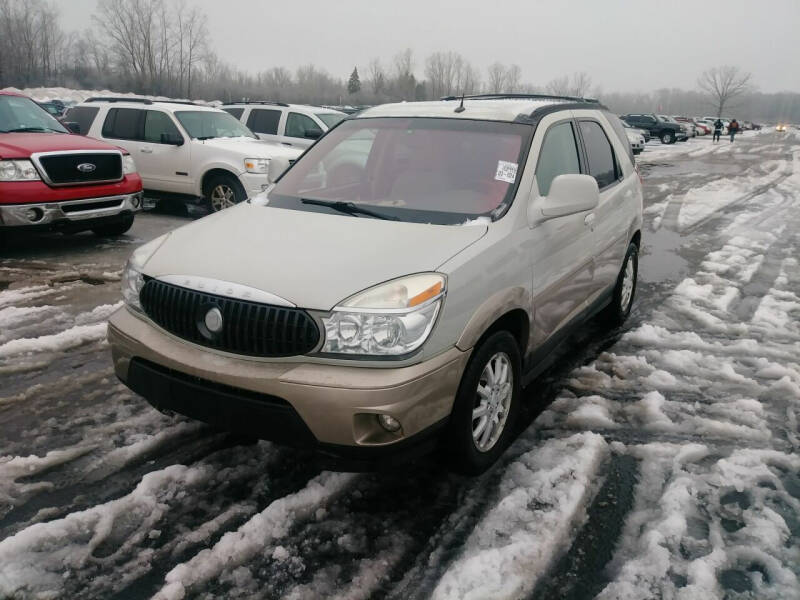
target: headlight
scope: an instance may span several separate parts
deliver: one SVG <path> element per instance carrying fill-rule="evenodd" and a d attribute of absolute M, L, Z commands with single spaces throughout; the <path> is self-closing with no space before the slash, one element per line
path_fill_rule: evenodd
<path fill-rule="evenodd" d="M 132 156 L 128 154 L 124 154 L 122 158 L 123 173 L 126 175 L 133 174 L 137 172 L 135 162 Z"/>
<path fill-rule="evenodd" d="M 142 272 L 144 265 L 165 240 L 169 233 L 143 245 L 133 252 L 126 264 L 121 279 L 122 296 L 125 303 L 132 310 L 139 313 L 143 312 L 139 296 L 145 282 Z"/>
<path fill-rule="evenodd" d="M 23 160 L 0 160 L 0 181 L 32 181 L 41 179 L 38 172 L 30 160 L 25 159 Z"/>
<path fill-rule="evenodd" d="M 353 296 L 334 309 L 330 317 L 323 318 L 326 338 L 321 353 L 368 356 L 403 356 L 419 348 L 427 339 L 433 327 L 445 294 L 446 278 L 438 273 L 424 273 L 405 277 L 381 284 Z"/>
<path fill-rule="evenodd" d="M 267 174 L 269 166 L 269 159 L 263 158 L 246 158 L 244 161 L 244 165 L 245 169 L 248 173 L 261 174 Z"/>

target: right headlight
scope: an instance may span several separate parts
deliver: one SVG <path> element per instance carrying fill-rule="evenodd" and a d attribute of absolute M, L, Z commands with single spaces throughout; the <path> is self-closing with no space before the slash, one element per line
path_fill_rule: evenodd
<path fill-rule="evenodd" d="M 0 181 L 32 181 L 41 179 L 38 172 L 32 162 L 26 158 L 21 160 L 0 160 Z"/>
<path fill-rule="evenodd" d="M 140 293 L 145 283 L 142 271 L 145 264 L 163 242 L 169 234 L 166 234 L 141 246 L 132 253 L 124 268 L 121 280 L 122 295 L 125 303 L 130 309 L 138 313 L 143 313 L 143 309 L 140 302 Z"/>
<path fill-rule="evenodd" d="M 325 330 L 325 341 L 321 353 L 369 357 L 400 357 L 418 349 L 430 335 L 446 291 L 446 278 L 439 273 L 423 273 L 400 278 L 381 284 L 353 296 L 336 307 L 330 316 L 323 318 Z"/>

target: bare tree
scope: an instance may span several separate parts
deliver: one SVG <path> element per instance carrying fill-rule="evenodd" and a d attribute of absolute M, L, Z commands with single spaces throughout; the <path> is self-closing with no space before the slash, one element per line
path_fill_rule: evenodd
<path fill-rule="evenodd" d="M 380 95 L 384 90 L 386 77 L 383 68 L 379 59 L 375 57 L 369 64 L 367 73 L 372 91 L 375 96 Z"/>
<path fill-rule="evenodd" d="M 502 93 L 506 85 L 507 72 L 505 66 L 498 62 L 496 62 L 488 67 L 488 79 L 487 84 L 489 93 Z"/>
<path fill-rule="evenodd" d="M 741 71 L 737 66 L 722 66 L 712 68 L 704 72 L 698 80 L 698 86 L 708 97 L 715 109 L 717 118 L 723 115 L 724 108 L 737 98 L 752 90 L 750 73 Z"/>
<path fill-rule="evenodd" d="M 590 91 L 592 84 L 591 77 L 584 72 L 574 72 L 571 77 L 566 75 L 551 80 L 547 85 L 546 89 L 549 94 L 564 96 L 585 97 Z"/>
<path fill-rule="evenodd" d="M 507 69 L 506 77 L 505 91 L 509 93 L 516 93 L 520 92 L 522 73 L 519 65 L 513 64 Z"/>

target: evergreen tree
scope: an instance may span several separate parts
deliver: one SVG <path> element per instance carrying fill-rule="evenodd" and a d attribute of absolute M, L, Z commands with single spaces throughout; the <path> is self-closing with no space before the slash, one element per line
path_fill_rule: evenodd
<path fill-rule="evenodd" d="M 348 81 L 347 87 L 348 93 L 352 95 L 358 93 L 361 89 L 361 85 L 359 75 L 356 66 L 354 69 Z"/>

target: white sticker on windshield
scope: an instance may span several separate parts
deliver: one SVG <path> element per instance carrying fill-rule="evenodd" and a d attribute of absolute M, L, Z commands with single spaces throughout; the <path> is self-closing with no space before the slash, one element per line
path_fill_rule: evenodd
<path fill-rule="evenodd" d="M 510 183 L 514 183 L 516 176 L 518 167 L 517 163 L 508 162 L 500 160 L 498 163 L 495 179 L 499 181 L 502 181 Z"/>

